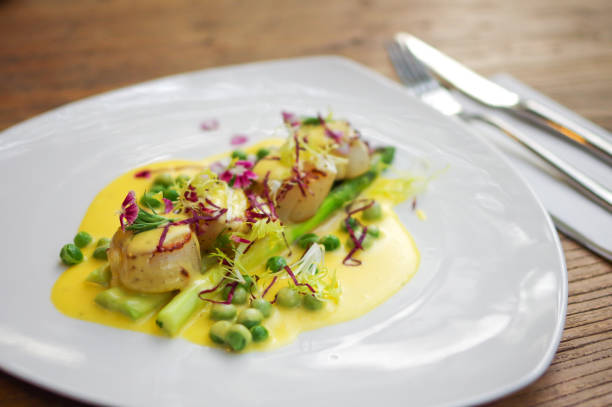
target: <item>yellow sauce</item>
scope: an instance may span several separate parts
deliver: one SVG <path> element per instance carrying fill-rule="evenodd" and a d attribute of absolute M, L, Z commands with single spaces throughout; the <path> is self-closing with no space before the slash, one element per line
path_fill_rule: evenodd
<path fill-rule="evenodd" d="M 363 261 L 362 265 L 355 267 L 343 266 L 342 261 L 348 250 L 346 246 L 347 234 L 339 232 L 339 225 L 345 215 L 342 210 L 314 231 L 317 235 L 336 234 L 342 241 L 340 249 L 325 254 L 325 264 L 331 270 L 335 270 L 343 292 L 338 303 L 328 303 L 324 309 L 310 312 L 302 307 L 287 310 L 275 306 L 272 315 L 263 322 L 271 334 L 266 342 L 250 345 L 247 350 L 258 350 L 273 349 L 291 342 L 301 332 L 354 319 L 370 311 L 396 293 L 416 272 L 419 262 L 419 254 L 413 240 L 393 211 L 390 203 L 376 197 L 383 207 L 383 219 L 375 223 L 383 233 L 367 251 L 358 251 L 355 257 Z M 91 257 L 96 244 L 91 244 L 83 250 L 86 260 L 80 264 L 70 267 L 59 277 L 52 290 L 51 298 L 56 308 L 67 316 L 120 328 L 158 335 L 164 334 L 155 324 L 155 313 L 138 321 L 134 321 L 123 315 L 103 308 L 94 302 L 95 296 L 105 288 L 99 285 L 85 281 L 88 274 L 106 263 Z M 150 187 L 151 179 L 135 178 L 135 174 L 144 169 L 155 171 L 172 172 L 192 175 L 219 157 L 214 157 L 201 162 L 181 161 L 170 161 L 152 164 L 129 172 L 119 177 L 103 189 L 92 202 L 78 230 L 86 231 L 96 238 L 113 236 L 118 227 L 117 211 L 128 190 L 134 190 L 138 198 Z M 208 331 L 213 322 L 208 317 L 210 306 L 206 305 L 178 335 L 197 344 L 219 347 L 208 338 Z M 280 140 L 270 140 L 251 147 L 248 151 L 253 152 L 264 146 L 279 145 Z M 363 195 L 368 196 L 367 189 Z"/>

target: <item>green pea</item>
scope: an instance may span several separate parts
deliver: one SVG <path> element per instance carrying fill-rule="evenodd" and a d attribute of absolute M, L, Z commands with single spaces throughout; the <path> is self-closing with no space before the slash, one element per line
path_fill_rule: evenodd
<path fill-rule="evenodd" d="M 177 201 L 179 197 L 179 193 L 176 190 L 172 189 L 167 189 L 163 191 L 163 197 L 171 201 Z"/>
<path fill-rule="evenodd" d="M 379 238 L 381 236 L 381 232 L 379 228 L 377 226 L 371 225 L 369 225 L 367 230 L 367 234 L 375 238 Z"/>
<path fill-rule="evenodd" d="M 303 298 L 303 305 L 306 309 L 314 311 L 322 309 L 324 305 L 323 301 L 318 299 L 313 295 L 305 295 Z"/>
<path fill-rule="evenodd" d="M 244 151 L 240 150 L 236 150 L 232 152 L 231 156 L 232 158 L 236 158 L 240 160 L 247 160 L 248 158 L 247 154 Z"/>
<path fill-rule="evenodd" d="M 266 300 L 262 298 L 260 298 L 253 300 L 251 304 L 251 307 L 260 311 L 264 318 L 266 318 L 270 316 L 272 309 L 272 305 Z"/>
<path fill-rule="evenodd" d="M 269 269 L 273 272 L 277 272 L 283 269 L 287 264 L 286 259 L 283 257 L 279 256 L 276 256 L 269 258 L 266 264 L 266 268 Z"/>
<path fill-rule="evenodd" d="M 375 201 L 373 205 L 367 209 L 362 212 L 362 216 L 364 220 L 373 221 L 373 220 L 377 220 L 382 218 L 382 209 L 381 205 L 377 202 Z"/>
<path fill-rule="evenodd" d="M 100 246 L 95 249 L 93 253 L 93 257 L 100 260 L 108 260 L 107 251 L 109 248 L 109 246 Z"/>
<path fill-rule="evenodd" d="M 260 342 L 264 341 L 269 337 L 269 333 L 267 329 L 263 326 L 261 325 L 257 325 L 250 328 L 250 331 L 252 336 L 252 340 L 255 342 Z"/>
<path fill-rule="evenodd" d="M 155 193 L 149 192 L 145 192 L 140 201 L 141 205 L 155 209 L 161 207 L 161 202 L 158 200 L 154 198 Z"/>
<path fill-rule="evenodd" d="M 352 230 L 355 231 L 359 229 L 360 229 L 360 227 L 359 223 L 356 218 L 350 217 L 348 218 L 348 222 Z M 348 232 L 346 225 L 346 222 L 343 220 L 341 223 L 340 227 L 342 231 L 347 232 Z"/>
<path fill-rule="evenodd" d="M 312 233 L 308 233 L 301 236 L 296 240 L 296 244 L 302 249 L 306 249 L 312 245 L 312 244 L 317 242 L 319 238 L 316 234 Z"/>
<path fill-rule="evenodd" d="M 319 243 L 322 244 L 327 252 L 333 251 L 339 248 L 340 244 L 340 242 L 339 238 L 333 235 L 326 235 L 319 240 Z"/>
<path fill-rule="evenodd" d="M 260 160 L 270 154 L 270 150 L 265 148 L 260 148 L 256 153 L 257 160 Z"/>
<path fill-rule="evenodd" d="M 259 310 L 252 308 L 247 308 L 242 310 L 238 317 L 237 322 L 249 328 L 250 328 L 261 323 L 264 319 L 263 315 Z"/>
<path fill-rule="evenodd" d="M 188 184 L 190 178 L 189 176 L 184 174 L 181 174 L 176 177 L 175 182 L 179 187 L 182 187 Z"/>
<path fill-rule="evenodd" d="M 246 303 L 248 296 L 248 291 L 244 287 L 239 285 L 234 290 L 232 300 L 232 304 L 238 304 L 238 305 Z M 222 294 L 223 298 L 227 300 L 229 293 L 232 288 L 228 285 L 223 289 Z"/>
<path fill-rule="evenodd" d="M 91 235 L 88 233 L 84 231 L 80 231 L 75 235 L 74 239 L 74 243 L 77 247 L 81 248 L 85 247 L 91 243 L 93 239 Z"/>
<path fill-rule="evenodd" d="M 300 301 L 300 295 L 296 291 L 289 287 L 283 287 L 278 291 L 277 296 L 277 302 L 280 306 L 288 308 L 293 308 L 299 305 Z"/>
<path fill-rule="evenodd" d="M 214 320 L 230 320 L 234 318 L 237 314 L 237 310 L 235 306 L 231 304 L 215 304 L 211 307 L 210 314 L 210 318 Z"/>
<path fill-rule="evenodd" d="M 164 187 L 169 187 L 173 185 L 174 185 L 174 179 L 172 175 L 168 173 L 162 173 L 158 175 L 154 178 L 153 184 L 156 185 L 160 185 Z"/>
<path fill-rule="evenodd" d="M 83 259 L 83 255 L 81 251 L 75 244 L 70 243 L 65 245 L 61 248 L 60 254 L 60 258 L 64 264 L 69 265 L 74 265 L 80 263 Z"/>
<path fill-rule="evenodd" d="M 213 342 L 220 344 L 224 344 L 227 333 L 232 324 L 230 321 L 223 320 L 217 322 L 212 325 L 209 332 L 209 336 Z"/>
<path fill-rule="evenodd" d="M 372 245 L 374 243 L 374 239 L 375 239 L 372 235 L 368 234 L 367 233 L 361 244 L 364 250 L 369 249 Z M 346 243 L 346 246 L 350 249 L 351 249 L 355 246 L 353 240 L 349 238 Z M 355 234 L 358 240 L 360 237 L 360 233 Z"/>
<path fill-rule="evenodd" d="M 156 194 L 160 192 L 164 192 L 166 189 L 166 187 L 162 185 L 158 184 L 154 184 L 150 189 L 150 193 L 151 192 L 155 194 Z"/>
<path fill-rule="evenodd" d="M 99 239 L 96 244 L 96 247 L 105 246 L 109 246 L 111 241 L 111 239 L 106 237 L 103 237 Z"/>
<path fill-rule="evenodd" d="M 248 344 L 252 340 L 252 336 L 250 331 L 244 325 L 238 324 L 234 324 L 227 329 L 225 337 L 225 342 L 230 346 L 232 350 L 237 351 L 243 350 Z"/>

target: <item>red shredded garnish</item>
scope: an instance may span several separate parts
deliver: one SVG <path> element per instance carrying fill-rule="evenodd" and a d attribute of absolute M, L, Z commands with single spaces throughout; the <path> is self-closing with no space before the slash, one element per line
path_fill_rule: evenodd
<path fill-rule="evenodd" d="M 142 170 L 134 174 L 134 177 L 137 178 L 150 178 L 152 172 L 150 171 L 152 170 L 145 169 L 147 170 Z"/>
<path fill-rule="evenodd" d="M 350 239 L 353 241 L 354 245 L 357 249 L 363 249 L 360 244 L 359 240 L 355 235 L 355 231 L 352 227 L 350 223 L 350 220 L 351 216 L 349 215 L 345 220 L 345 225 L 349 234 Z"/>
<path fill-rule="evenodd" d="M 205 294 L 213 292 L 217 290 L 221 285 L 224 281 L 223 278 L 217 285 L 210 289 L 200 291 L 198 295 L 200 298 L 200 299 L 204 300 L 201 296 Z"/>
<path fill-rule="evenodd" d="M 295 162 L 297 166 L 299 163 L 299 149 L 300 151 L 299 141 L 297 135 L 297 133 L 294 133 L 293 136 L 295 144 L 295 149 L 296 160 Z"/>
<path fill-rule="evenodd" d="M 247 142 L 249 137 L 243 134 L 237 134 L 233 136 L 230 141 L 230 144 L 234 146 L 241 145 Z"/>
<path fill-rule="evenodd" d="M 214 204 L 210 199 L 206 198 L 205 201 L 208 205 L 212 206 L 213 208 L 218 210 L 221 209 L 218 205 Z"/>
<path fill-rule="evenodd" d="M 306 286 L 312 293 L 316 293 L 316 292 L 312 286 L 307 283 L 299 283 L 296 277 L 288 265 L 287 264 L 284 268 L 291 278 L 296 286 Z"/>
<path fill-rule="evenodd" d="M 362 249 L 362 244 L 367 234 L 367 227 L 368 226 L 364 227 L 359 239 L 354 240 L 354 235 L 351 236 L 354 242 L 354 246 L 343 260 L 343 264 L 347 266 L 358 266 L 362 264 L 361 260 L 356 259 L 352 257 L 356 252 L 357 250 Z"/>
<path fill-rule="evenodd" d="M 413 211 L 416 209 L 417 205 L 417 198 L 415 197 L 414 196 L 411 207 Z"/>
<path fill-rule="evenodd" d="M 170 224 L 166 224 L 163 229 L 159 240 L 156 248 L 156 252 L 163 252 L 163 245 L 168 231 L 171 224 L 169 223 Z"/>
<path fill-rule="evenodd" d="M 295 166 L 293 166 L 292 170 L 294 174 L 294 176 L 289 180 L 298 186 L 301 192 L 304 197 L 306 196 L 307 186 L 307 184 L 303 181 L 305 181 L 305 177 L 300 173 L 299 169 Z"/>
<path fill-rule="evenodd" d="M 350 220 L 354 214 L 366 210 L 374 205 L 375 201 L 370 199 L 361 199 L 363 200 L 358 200 L 351 203 L 346 207 L 347 216 L 344 220 L 347 231 L 354 246 L 343 260 L 343 264 L 349 266 L 357 266 L 363 263 L 359 260 L 352 257 L 359 250 L 363 250 L 362 244 L 367 234 L 367 226 L 363 227 L 359 238 L 356 237 L 355 230 L 351 225 Z M 361 225 L 358 220 L 354 218 L 357 222 L 360 227 Z M 362 204 L 355 208 L 356 204 Z"/>
<path fill-rule="evenodd" d="M 221 301 L 204 298 L 201 297 L 202 292 L 200 292 L 199 296 L 202 300 L 217 304 L 231 304 L 234 294 L 236 288 L 238 284 L 237 282 L 233 282 L 228 284 L 225 286 L 230 286 L 231 288 L 227 298 L 225 301 Z"/>
<path fill-rule="evenodd" d="M 251 241 L 247 246 L 244 251 L 243 254 L 248 252 L 251 247 L 252 247 L 255 242 L 256 241 Z"/>
<path fill-rule="evenodd" d="M 270 284 L 266 287 L 261 296 L 263 299 L 267 293 L 275 283 L 277 281 L 278 277 L 279 276 L 275 276 Z"/>
<path fill-rule="evenodd" d="M 234 242 L 240 243 L 244 243 L 248 244 L 252 243 L 251 241 L 247 239 L 236 235 L 232 235 L 231 238 Z"/>
<path fill-rule="evenodd" d="M 318 116 L 321 126 L 323 126 L 326 136 L 327 136 L 333 139 L 336 143 L 340 144 L 341 140 L 342 140 L 343 134 L 341 131 L 335 131 L 329 128 L 324 118 L 319 114 Z"/>
<path fill-rule="evenodd" d="M 345 209 L 349 217 L 354 214 L 365 210 L 368 209 L 374 205 L 375 201 L 371 199 L 362 199 L 360 200 L 354 201 L 348 205 Z M 356 208 L 353 208 L 354 205 L 359 203 L 364 203 L 363 205 Z"/>
<path fill-rule="evenodd" d="M 211 131 L 215 130 L 219 128 L 219 122 L 218 120 L 213 118 L 214 119 L 208 119 L 202 122 L 200 126 L 201 130 L 206 131 Z"/>

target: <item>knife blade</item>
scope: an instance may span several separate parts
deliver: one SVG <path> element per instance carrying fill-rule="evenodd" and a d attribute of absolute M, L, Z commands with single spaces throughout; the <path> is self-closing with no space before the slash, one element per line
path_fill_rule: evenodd
<path fill-rule="evenodd" d="M 513 111 L 528 119 L 545 126 L 581 146 L 601 159 L 608 164 L 612 166 L 612 142 L 567 118 L 536 101 L 524 98 L 481 76 L 417 38 L 407 33 L 398 33 L 394 36 L 396 41 L 404 46 L 434 74 L 446 84 L 453 87 L 475 100 L 487 106 Z"/>

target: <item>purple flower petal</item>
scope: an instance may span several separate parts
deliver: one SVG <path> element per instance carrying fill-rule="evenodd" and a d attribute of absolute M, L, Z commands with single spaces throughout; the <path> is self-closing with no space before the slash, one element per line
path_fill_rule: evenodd
<path fill-rule="evenodd" d="M 226 170 L 226 164 L 220 161 L 216 161 L 211 164 L 209 168 L 212 172 L 219 175 L 220 174 Z"/>
<path fill-rule="evenodd" d="M 289 125 L 293 127 L 296 127 L 300 125 L 300 121 L 298 117 L 294 114 L 290 112 L 283 111 L 281 112 L 283 119 L 284 123 Z"/>
<path fill-rule="evenodd" d="M 143 170 L 138 172 L 133 176 L 136 178 L 150 178 L 151 174 L 151 170 L 146 169 L 148 170 Z"/>
<path fill-rule="evenodd" d="M 238 160 L 240 161 L 236 161 L 235 165 L 237 166 L 241 166 L 247 169 L 251 169 L 253 167 L 253 163 L 251 161 L 243 160 Z"/>
<path fill-rule="evenodd" d="M 119 218 L 122 230 L 125 231 L 125 226 L 133 224 L 136 219 L 138 215 L 139 210 L 138 206 L 136 202 L 135 191 L 130 191 L 125 198 L 122 204 Z"/>
<path fill-rule="evenodd" d="M 230 144 L 234 146 L 241 145 L 247 142 L 249 137 L 243 134 L 235 134 L 230 140 Z"/>
<path fill-rule="evenodd" d="M 166 198 L 162 198 L 163 201 L 165 206 L 164 214 L 166 214 L 172 211 L 173 207 L 173 202 Z"/>
<path fill-rule="evenodd" d="M 228 183 L 230 182 L 233 176 L 233 175 L 229 170 L 225 170 L 219 177 L 219 179 Z"/>
<path fill-rule="evenodd" d="M 219 127 L 219 122 L 218 120 L 213 118 L 214 119 L 208 119 L 202 122 L 200 125 L 201 130 L 206 131 L 213 131 L 218 129 Z"/>

